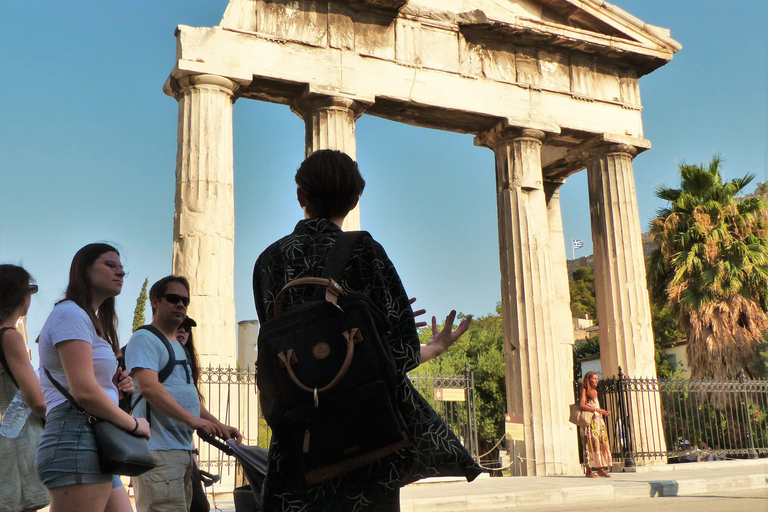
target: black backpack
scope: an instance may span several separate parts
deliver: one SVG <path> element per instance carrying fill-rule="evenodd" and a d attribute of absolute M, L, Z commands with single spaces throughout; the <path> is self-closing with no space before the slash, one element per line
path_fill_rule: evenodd
<path fill-rule="evenodd" d="M 164 367 L 158 371 L 158 381 L 162 384 L 172 373 L 176 365 L 182 365 L 186 373 L 188 383 L 191 381 L 191 375 L 189 365 L 190 355 L 186 347 L 182 345 L 185 355 L 185 360 L 177 360 L 172 345 L 165 335 L 155 326 L 150 324 L 139 327 L 137 330 L 147 330 L 153 333 L 163 344 L 168 352 L 168 361 Z M 144 398 L 137 392 L 133 393 L 137 395 L 126 412 L 131 413 L 136 406 Z M 146 419 L 151 424 L 150 404 L 147 401 L 146 410 Z M 123 358 L 125 358 L 128 345 L 123 348 Z"/>
<path fill-rule="evenodd" d="M 257 380 L 262 411 L 283 451 L 299 464 L 306 483 L 312 485 L 364 466 L 411 444 L 396 398 L 397 370 L 390 349 L 384 339 L 387 327 L 384 316 L 364 293 L 345 293 L 338 284 L 352 249 L 364 232 L 348 232 L 339 235 L 329 255 L 321 277 L 298 278 L 286 284 L 274 300 L 275 316 L 261 325 L 258 341 Z M 307 285 L 318 286 L 312 300 L 282 312 L 282 298 L 289 288 Z"/>

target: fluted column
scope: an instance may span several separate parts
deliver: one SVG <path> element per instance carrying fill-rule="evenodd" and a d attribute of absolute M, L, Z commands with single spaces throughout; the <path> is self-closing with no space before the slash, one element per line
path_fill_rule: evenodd
<path fill-rule="evenodd" d="M 235 364 L 237 354 L 236 343 L 237 327 L 235 319 L 234 288 L 234 210 L 232 110 L 237 84 L 223 77 L 211 75 L 194 75 L 180 78 L 174 92 L 179 104 L 174 230 L 173 273 L 187 277 L 191 287 L 191 302 L 188 313 L 199 323 L 195 330 L 195 343 L 203 365 Z"/>
<path fill-rule="evenodd" d="M 340 150 L 356 160 L 355 120 L 361 116 L 367 106 L 366 104 L 349 98 L 310 94 L 305 94 L 295 99 L 290 108 L 305 121 L 305 157 L 318 150 L 325 149 Z M 359 205 L 348 214 L 343 226 L 344 231 L 360 229 L 360 213 Z"/>
<path fill-rule="evenodd" d="M 551 264 L 547 206 L 543 183 L 540 152 L 544 133 L 537 130 L 523 130 L 499 127 L 478 135 L 476 143 L 492 148 L 495 154 L 502 297 L 508 414 L 513 420 L 524 424 L 525 441 L 519 447 L 524 455 L 523 470 L 527 475 L 551 475 L 567 473 L 562 454 L 569 441 L 564 427 L 567 403 L 563 402 L 561 380 L 571 378 L 560 369 L 559 339 L 555 323 L 554 284 Z"/>
<path fill-rule="evenodd" d="M 570 305 L 570 290 L 564 234 L 560 202 L 560 187 L 565 183 L 561 181 L 544 181 L 544 188 L 547 204 L 550 251 L 554 289 L 555 315 L 553 321 L 557 330 L 557 355 L 561 358 L 557 367 L 563 370 L 558 382 L 561 386 L 561 399 L 566 405 L 574 402 L 573 376 L 573 344 L 574 344 L 572 315 Z M 564 418 L 561 427 L 568 442 L 563 448 L 562 458 L 565 468 L 572 474 L 580 473 L 577 434 L 577 428 Z"/>
<path fill-rule="evenodd" d="M 602 373 L 604 377 L 618 376 L 620 366 L 625 376 L 632 378 L 656 378 L 653 336 L 640 224 L 632 162 L 636 148 L 625 144 L 601 144 L 592 149 L 587 165 L 594 259 L 597 309 Z M 649 393 L 635 399 L 628 410 L 634 429 L 635 450 L 643 451 L 641 445 L 663 437 L 658 396 Z M 663 463 L 664 458 L 649 457 L 634 460 L 639 465 Z"/>
<path fill-rule="evenodd" d="M 631 145 L 609 144 L 595 147 L 587 164 L 597 300 L 597 312 L 600 328 L 601 365 L 604 376 L 618 375 L 618 366 L 630 377 L 655 377 L 654 346 L 643 249 L 632 162 L 635 150 Z"/>

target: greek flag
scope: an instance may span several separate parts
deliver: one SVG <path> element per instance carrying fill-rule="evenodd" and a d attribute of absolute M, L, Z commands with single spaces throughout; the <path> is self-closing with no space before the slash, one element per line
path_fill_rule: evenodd
<path fill-rule="evenodd" d="M 584 244 L 582 240 L 572 240 L 572 245 L 574 250 L 582 248 Z"/>

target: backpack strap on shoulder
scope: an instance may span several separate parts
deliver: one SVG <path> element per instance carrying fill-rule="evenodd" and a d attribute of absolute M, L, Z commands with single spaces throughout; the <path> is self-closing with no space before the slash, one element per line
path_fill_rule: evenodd
<path fill-rule="evenodd" d="M 3 367 L 8 374 L 16 388 L 18 389 L 19 385 L 15 379 L 5 356 L 3 348 L 2 343 L 3 338 L 6 331 L 12 329 L 11 327 L 5 327 L 0 329 L 0 363 L 2 363 Z"/>
<path fill-rule="evenodd" d="M 164 367 L 158 371 L 158 380 L 161 384 L 168 378 L 173 371 L 176 361 L 174 350 L 170 342 L 164 334 L 156 327 L 150 324 L 139 327 L 137 330 L 140 329 L 146 330 L 154 334 L 164 345 L 168 352 L 168 361 Z"/>
<path fill-rule="evenodd" d="M 324 279 L 331 279 L 338 283 L 340 283 L 345 267 L 356 244 L 363 235 L 368 233 L 364 231 L 351 231 L 347 232 L 341 232 L 338 236 L 327 257 L 321 276 Z M 321 288 L 317 288 L 313 297 L 314 300 L 322 300 L 325 295 L 325 290 Z"/>

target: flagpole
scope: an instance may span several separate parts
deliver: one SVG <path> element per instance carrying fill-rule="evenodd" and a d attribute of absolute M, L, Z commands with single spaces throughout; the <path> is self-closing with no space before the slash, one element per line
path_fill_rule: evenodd
<path fill-rule="evenodd" d="M 572 260 L 575 260 L 575 252 L 574 241 L 572 238 Z"/>

